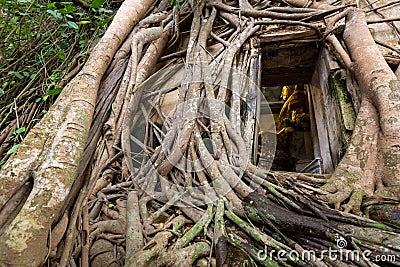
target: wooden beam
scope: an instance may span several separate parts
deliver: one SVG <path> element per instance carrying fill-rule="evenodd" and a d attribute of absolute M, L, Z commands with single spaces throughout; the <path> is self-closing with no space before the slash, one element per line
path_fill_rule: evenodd
<path fill-rule="evenodd" d="M 261 45 L 276 42 L 282 42 L 287 41 L 300 40 L 306 42 L 312 42 L 320 40 L 318 36 L 314 30 L 302 27 L 296 26 L 288 26 L 283 29 L 279 28 L 272 29 L 259 35 Z M 322 23 L 317 23 L 315 24 L 322 32 L 325 27 L 326 26 Z"/>

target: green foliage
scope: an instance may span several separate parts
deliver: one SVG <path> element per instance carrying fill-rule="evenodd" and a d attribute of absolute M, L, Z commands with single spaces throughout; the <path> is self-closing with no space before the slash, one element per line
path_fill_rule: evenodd
<path fill-rule="evenodd" d="M 17 149 L 19 146 L 19 144 L 15 144 L 17 145 L 12 146 L 12 148 L 7 151 L 7 155 L 13 154 Z"/>
<path fill-rule="evenodd" d="M 104 1 L 105 0 L 93 0 L 91 4 L 91 7 L 95 9 L 101 7 L 103 5 Z"/>
<path fill-rule="evenodd" d="M 15 132 L 16 134 L 20 134 L 25 132 L 26 130 L 26 128 L 24 127 L 20 127 L 22 128 L 18 128 Z"/>
<path fill-rule="evenodd" d="M 6 140 L 0 142 L 0 166 L 4 164 L 8 156 L 12 154 L 17 148 L 19 143 L 36 122 L 40 120 L 60 93 L 63 85 L 64 70 L 68 68 L 76 55 L 88 51 L 96 39 L 102 36 L 121 2 L 108 0 L 93 0 L 87 9 L 76 5 L 71 1 L 62 1 L 46 0 L 42 1 L 26 0 L 0 0 L 0 51 L 0 140 Z M 6 139 L 1 139 L 5 135 Z"/>
<path fill-rule="evenodd" d="M 19 79 L 22 79 L 24 77 L 18 72 L 14 71 L 10 71 L 9 73 L 8 71 L 8 75 L 13 75 Z"/>

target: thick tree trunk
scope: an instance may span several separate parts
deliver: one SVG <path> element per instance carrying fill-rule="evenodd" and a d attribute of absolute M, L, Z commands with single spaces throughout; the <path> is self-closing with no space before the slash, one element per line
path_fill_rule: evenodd
<path fill-rule="evenodd" d="M 350 201 L 345 206 L 345 210 L 360 213 L 360 206 L 364 195 L 398 200 L 400 193 L 400 130 L 400 86 L 396 76 L 386 62 L 370 33 L 365 20 L 365 12 L 352 8 L 347 11 L 345 31 L 343 37 L 351 57 L 354 73 L 359 84 L 362 97 L 361 108 L 357 120 L 351 143 L 346 154 L 335 171 L 330 181 L 324 188 L 333 194 L 326 197 L 337 207 L 351 195 Z"/>
<path fill-rule="evenodd" d="M 372 102 L 377 110 L 379 115 L 380 129 L 380 134 L 378 142 L 378 146 L 379 160 L 383 161 L 383 169 L 376 173 L 377 177 L 382 180 L 382 184 L 394 193 L 392 196 L 398 198 L 400 185 L 400 119 L 400 84 L 395 75 L 386 62 L 371 35 L 367 26 L 364 12 L 355 9 L 351 9 L 346 18 L 346 29 L 344 35 L 344 39 L 355 64 L 355 74 L 359 83 L 363 94 L 370 97 Z"/>
<path fill-rule="evenodd" d="M 0 173 L 0 195 L 1 219 L 0 232 L 2 241 L 0 245 L 0 262 L 11 265 L 26 266 L 36 266 L 43 262 L 47 252 L 46 245 L 50 227 L 71 187 L 76 175 L 77 170 L 86 142 L 91 122 L 100 82 L 116 51 L 137 22 L 141 19 L 153 1 L 149 0 L 145 1 L 129 0 L 124 2 L 104 36 L 98 44 L 80 73 L 66 86 L 56 102 L 40 123 L 27 135 L 17 151 L 8 161 Z M 10 197 L 17 195 L 19 190 L 30 193 L 26 201 L 16 200 Z"/>

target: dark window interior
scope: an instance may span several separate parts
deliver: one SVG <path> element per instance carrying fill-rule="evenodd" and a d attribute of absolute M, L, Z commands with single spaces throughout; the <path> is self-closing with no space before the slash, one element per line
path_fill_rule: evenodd
<path fill-rule="evenodd" d="M 312 138 L 310 128 L 310 116 L 308 99 L 308 87 L 315 69 L 315 64 L 318 58 L 320 50 L 318 42 L 312 42 L 300 43 L 293 42 L 288 44 L 276 43 L 262 45 L 262 63 L 261 86 L 263 95 L 267 100 L 275 120 L 276 130 L 276 138 L 277 142 L 275 155 L 271 169 L 281 171 L 288 171 L 321 173 L 320 162 L 314 158 Z M 268 134 L 261 133 L 259 142 L 267 142 Z M 266 157 L 261 150 L 259 160 L 262 164 Z M 262 114 L 260 120 L 263 124 Z M 292 93 L 294 89 L 297 93 Z"/>

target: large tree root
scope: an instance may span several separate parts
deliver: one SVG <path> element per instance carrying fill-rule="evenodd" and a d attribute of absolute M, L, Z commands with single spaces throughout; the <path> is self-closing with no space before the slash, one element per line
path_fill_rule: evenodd
<path fill-rule="evenodd" d="M 116 90 L 112 93 L 104 89 L 98 102 L 91 135 L 78 171 L 78 176 L 68 201 L 64 206 L 60 221 L 53 227 L 48 264 L 63 266 L 71 265 L 90 266 L 190 266 L 194 265 L 241 266 L 330 266 L 375 265 L 374 260 L 381 255 L 400 256 L 400 234 L 398 229 L 371 220 L 328 208 L 329 203 L 338 208 L 345 202 L 344 210 L 361 214 L 364 196 L 372 197 L 378 194 L 385 200 L 398 200 L 398 135 L 398 123 L 384 105 L 387 100 L 391 109 L 398 108 L 393 96 L 397 96 L 397 83 L 377 83 L 395 78 L 383 67 L 365 70 L 372 80 L 360 82 L 369 93 L 364 94 L 352 145 L 332 177 L 278 172 L 274 173 L 257 168 L 251 155 L 254 121 L 254 111 L 248 102 L 254 104 L 256 72 L 259 57 L 256 37 L 248 41 L 263 25 L 275 22 L 270 18 L 279 19 L 279 24 L 303 26 L 317 30 L 311 22 L 338 10 L 321 11 L 314 8 L 324 6 L 317 2 L 311 3 L 311 8 L 269 7 L 258 10 L 245 0 L 239 2 L 239 9 L 224 3 L 200 1 L 186 1 L 180 11 L 176 8 L 168 8 L 168 1 L 158 1 L 155 10 L 171 11 L 151 14 L 136 27 L 122 45 L 112 64 L 119 67 L 118 79 L 102 81 Z M 185 64 L 181 68 L 164 63 L 165 69 L 144 83 L 155 67 L 164 50 L 171 54 L 178 39 L 180 27 L 189 19 L 185 17 L 189 11 L 192 23 L 187 43 Z M 335 250 L 347 253 L 369 253 L 369 258 L 340 260 L 331 258 L 324 253 L 328 250 Z M 351 58 L 357 65 L 352 68 L 356 73 L 363 68 L 350 37 L 345 34 Z M 23 194 L 38 186 L 34 176 L 33 186 L 31 179 L 19 181 L 20 194 L 13 195 L 21 201 Z M 366 30 L 357 22 L 358 11 L 347 11 L 351 23 L 346 31 Z M 167 113 L 161 102 L 168 100 L 167 95 L 179 92 L 172 109 Z M 0 211 L 9 217 L 0 221 L 7 226 L 12 220 L 7 218 L 18 213 L 7 205 Z M 0 255 L 11 264 L 19 261 L 6 247 Z M 44 249 L 35 254 L 39 255 L 32 264 L 38 265 L 48 251 Z M 382 163 L 383 176 L 376 177 L 377 162 Z M 313 252 L 316 258 L 290 257 Z M 307 6 L 303 1 L 291 1 L 293 5 Z M 47 234 L 40 237 L 44 246 Z M 21 261 L 33 261 L 29 255 Z M 121 145 L 125 150 L 124 156 L 119 150 Z M 389 264 L 396 264 L 391 257 Z M 131 51 L 129 62 L 125 61 Z M 53 221 L 55 215 L 47 220 Z"/>
<path fill-rule="evenodd" d="M 16 152 L 5 165 L 0 172 L 0 208 L 9 210 L 11 196 L 15 194 L 17 190 L 26 190 L 20 186 L 33 179 L 32 190 L 27 191 L 29 195 L 18 214 L 13 213 L 3 214 L 9 216 L 0 227 L 0 231 L 3 241 L 0 245 L 0 261 L 8 264 L 25 265 L 38 265 L 43 262 L 47 253 L 46 246 L 49 231 L 74 181 L 88 135 L 101 79 L 117 49 L 133 27 L 141 18 L 152 2 L 126 1 L 123 7 L 117 14 L 113 22 L 79 74 L 70 81 L 48 113 L 29 133 Z"/>
<path fill-rule="evenodd" d="M 329 203 L 334 202 L 337 207 L 351 195 L 353 200 L 347 203 L 346 211 L 359 212 L 363 195 L 373 196 L 376 184 L 370 181 L 374 156 L 366 153 L 378 143 L 378 116 L 370 101 L 363 101 L 358 125 L 375 125 L 375 127 L 357 128 L 360 138 L 352 140 L 356 144 L 363 144 L 364 150 L 350 149 L 348 153 L 354 155 L 336 171 L 344 173 L 349 165 L 353 166 L 352 172 L 364 174 L 353 176 L 344 192 L 335 178 L 285 173 L 266 173 L 250 163 L 245 142 L 236 120 L 241 112 L 235 105 L 235 94 L 228 91 L 229 69 L 235 58 L 243 71 L 253 64 L 244 58 L 236 59 L 237 48 L 257 29 L 251 21 L 243 24 L 241 33 L 237 32 L 228 40 L 235 44 L 214 55 L 207 52 L 207 36 L 216 17 L 214 8 L 203 16 L 204 2 L 192 7 L 194 17 L 187 52 L 187 65 L 183 85 L 178 85 L 179 96 L 173 120 L 168 117 L 157 104 L 169 90 L 161 86 L 159 92 L 138 90 L 133 97 L 128 111 L 131 127 L 144 129 L 144 141 L 140 141 L 140 135 L 130 135 L 129 131 L 124 133 L 129 141 L 128 152 L 125 156 L 131 169 L 135 171 L 131 181 L 138 193 L 139 207 L 126 227 L 130 228 L 135 225 L 135 235 L 126 236 L 126 247 L 143 238 L 144 246 L 134 253 L 128 252 L 125 264 L 130 266 L 163 265 L 191 266 L 197 259 L 197 264 L 214 262 L 219 266 L 227 266 L 245 262 L 253 266 L 302 265 L 326 266 L 335 265 L 373 264 L 373 258 L 385 253 L 399 257 L 399 250 L 392 245 L 399 243 L 399 233 L 397 229 L 363 218 L 326 208 L 326 203 L 312 195 L 324 194 Z M 323 251 L 342 249 L 345 253 L 372 251 L 371 257 L 360 261 L 350 259 L 344 263 L 337 259 L 330 259 Z M 221 106 L 213 103 L 212 99 L 231 104 L 231 108 L 239 113 L 225 116 Z M 314 252 L 316 259 L 292 258 L 289 253 L 304 254 Z M 164 81 L 174 78 L 180 68 L 172 68 L 164 73 Z M 151 101 L 152 111 L 146 113 L 146 95 L 157 95 Z M 203 192 L 186 190 L 186 186 L 193 187 L 200 185 L 205 186 Z M 283 258 L 275 254 L 265 256 L 265 248 L 281 252 Z M 140 118 L 149 118 L 149 113 L 158 119 L 141 122 Z M 267 192 L 266 196 L 252 192 L 259 185 L 259 192 Z M 200 113 L 210 115 L 194 119 L 192 115 Z M 367 187 L 359 184 L 364 178 L 370 182 Z M 215 70 L 215 76 L 207 76 L 208 70 Z M 195 101 L 206 96 L 209 102 Z M 205 141 L 205 137 L 212 141 L 210 146 Z M 104 187 L 98 194 L 108 192 Z M 139 148 L 132 153 L 133 146 Z M 149 82 L 157 84 L 157 79 Z M 233 25 L 240 25 L 238 20 Z M 218 38 L 213 38 L 224 45 Z M 219 120 L 213 119 L 218 114 Z M 327 182 L 326 187 L 319 188 Z M 343 241 L 348 245 L 342 247 Z M 143 232 L 139 232 L 142 224 Z"/>
<path fill-rule="evenodd" d="M 343 38 L 353 61 L 351 65 L 360 86 L 362 98 L 360 111 L 357 118 L 356 127 L 350 145 L 344 157 L 327 184 L 323 189 L 333 194 L 324 197 L 337 208 L 346 201 L 343 206 L 345 211 L 351 211 L 361 215 L 361 206 L 365 196 L 369 197 L 382 202 L 389 201 L 398 203 L 400 199 L 400 149 L 399 122 L 398 117 L 400 113 L 398 91 L 399 93 L 399 82 L 385 61 L 368 30 L 365 20 L 365 16 L 361 11 L 354 9 L 349 9 L 335 18 L 346 16 L 346 26 Z M 399 225 L 400 204 L 396 204 L 390 208 L 382 208 L 388 213 L 381 212 L 379 220 L 386 220 Z"/>

